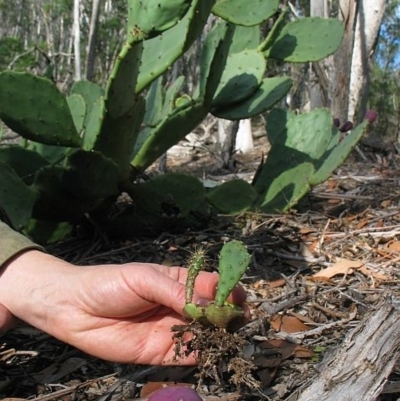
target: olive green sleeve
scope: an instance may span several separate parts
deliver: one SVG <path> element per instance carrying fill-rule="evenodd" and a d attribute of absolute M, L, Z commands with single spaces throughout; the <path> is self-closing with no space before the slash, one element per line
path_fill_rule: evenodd
<path fill-rule="evenodd" d="M 29 239 L 13 230 L 4 223 L 0 221 L 0 267 L 4 265 L 9 259 L 21 252 L 28 249 L 33 249 L 44 250 L 43 248 L 29 240 Z"/>

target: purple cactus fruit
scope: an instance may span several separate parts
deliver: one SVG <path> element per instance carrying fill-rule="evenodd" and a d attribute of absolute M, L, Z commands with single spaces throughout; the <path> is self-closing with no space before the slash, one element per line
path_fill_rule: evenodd
<path fill-rule="evenodd" d="M 347 121 L 339 128 L 340 132 L 344 133 L 350 131 L 353 127 L 354 126 L 352 122 L 351 121 Z"/>
<path fill-rule="evenodd" d="M 339 128 L 340 124 L 340 119 L 338 118 L 334 118 L 333 122 L 333 126 L 337 128 Z"/>
<path fill-rule="evenodd" d="M 172 386 L 170 387 L 166 387 L 156 391 L 149 396 L 148 401 L 203 401 L 203 399 L 199 396 L 195 390 L 189 387 L 179 386 Z"/>
<path fill-rule="evenodd" d="M 377 119 L 378 115 L 379 114 L 375 111 L 373 110 L 369 110 L 366 112 L 365 119 L 371 124 Z"/>

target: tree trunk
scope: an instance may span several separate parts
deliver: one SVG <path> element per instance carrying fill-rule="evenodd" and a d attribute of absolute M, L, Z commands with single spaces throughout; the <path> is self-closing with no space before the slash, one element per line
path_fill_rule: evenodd
<path fill-rule="evenodd" d="M 311 384 L 304 389 L 300 389 L 289 397 L 285 401 L 337 401 L 341 400 L 352 401 L 375 401 L 383 389 L 388 378 L 400 356 L 400 301 L 393 296 L 386 296 L 352 331 L 348 333 L 343 342 L 334 352 L 327 353 L 318 370 L 320 374 L 311 380 Z"/>
<path fill-rule="evenodd" d="M 331 109 L 334 116 L 339 118 L 343 122 L 349 120 L 357 123 L 364 117 L 369 86 L 369 63 L 375 47 L 385 8 L 385 0 L 339 0 L 339 19 L 343 21 L 345 30 L 343 41 L 339 49 L 334 55 L 334 65 L 331 78 L 330 96 L 331 100 Z"/>
<path fill-rule="evenodd" d="M 355 29 L 354 44 L 351 67 L 348 115 L 348 120 L 358 122 L 362 120 L 365 114 L 366 110 L 370 79 L 370 63 L 375 47 L 383 17 L 385 8 L 386 0 L 364 0 L 359 2 Z"/>
<path fill-rule="evenodd" d="M 222 119 L 218 119 L 217 144 L 217 151 L 219 151 L 220 160 L 216 168 L 228 168 L 232 171 L 234 168 L 234 162 L 233 158 L 236 136 L 239 126 L 239 121 L 233 121 Z"/>
<path fill-rule="evenodd" d="M 254 148 L 252 130 L 251 123 L 251 119 L 243 119 L 245 120 L 240 120 L 238 130 L 236 135 L 235 150 L 243 153 L 253 149 Z"/>
<path fill-rule="evenodd" d="M 310 64 L 309 93 L 310 108 L 312 109 L 320 107 L 328 107 L 328 79 L 327 72 L 329 68 L 329 58 L 318 62 L 311 62 Z M 310 16 L 328 18 L 329 16 L 329 4 L 328 0 L 310 0 Z"/>
<path fill-rule="evenodd" d="M 90 81 L 94 79 L 94 71 L 96 55 L 96 46 L 98 26 L 99 15 L 100 7 L 100 0 L 93 0 L 90 24 L 90 28 L 89 32 L 87 57 L 86 70 L 86 79 Z"/>
<path fill-rule="evenodd" d="M 81 80 L 81 64 L 80 41 L 80 0 L 74 0 L 73 15 L 73 25 L 74 47 L 74 62 L 75 72 L 74 77 L 75 81 Z"/>
<path fill-rule="evenodd" d="M 344 23 L 344 35 L 342 43 L 340 47 L 333 57 L 333 66 L 330 90 L 331 108 L 333 116 L 340 119 L 342 122 L 348 120 L 348 105 L 350 82 L 351 63 L 352 57 L 354 38 L 354 32 L 357 2 L 354 0 L 339 0 L 339 19 Z"/>

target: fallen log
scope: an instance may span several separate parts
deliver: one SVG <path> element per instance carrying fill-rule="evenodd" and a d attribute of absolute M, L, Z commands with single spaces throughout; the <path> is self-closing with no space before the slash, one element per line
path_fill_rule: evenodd
<path fill-rule="evenodd" d="M 392 295 L 385 295 L 372 311 L 367 314 L 353 330 L 347 334 L 343 342 L 334 350 L 326 355 L 318 369 L 319 373 L 301 388 L 289 396 L 285 401 L 375 401 L 382 392 L 386 382 L 400 356 L 400 300 Z"/>

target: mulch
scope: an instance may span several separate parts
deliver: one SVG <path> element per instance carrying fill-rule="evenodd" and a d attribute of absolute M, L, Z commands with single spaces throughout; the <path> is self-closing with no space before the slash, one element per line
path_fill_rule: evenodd
<path fill-rule="evenodd" d="M 242 392 L 230 384 L 218 387 L 211 377 L 203 383 L 199 391 L 205 400 L 285 400 L 300 387 L 315 376 L 325 354 L 339 346 L 347 333 L 354 329 L 368 311 L 374 308 L 386 293 L 398 297 L 400 289 L 400 215 L 399 156 L 395 153 L 378 154 L 370 152 L 366 161 L 352 159 L 339 169 L 331 179 L 312 190 L 295 211 L 282 215 L 269 215 L 245 213 L 235 218 L 221 215 L 216 225 L 200 231 L 189 230 L 179 234 L 163 233 L 156 238 L 137 238 L 123 241 L 109 240 L 103 236 L 89 239 L 71 238 L 48 249 L 52 253 L 73 263 L 82 265 L 136 261 L 177 265 L 184 265 L 191 251 L 201 244 L 207 248 L 209 256 L 208 270 L 214 270 L 217 254 L 224 241 L 235 238 L 245 242 L 252 256 L 252 265 L 241 282 L 248 292 L 248 302 L 252 311 L 252 319 L 242 330 L 251 341 L 246 353 L 256 367 L 253 373 L 262 385 L 259 390 Z M 87 355 L 27 325 L 21 324 L 13 330 L 0 334 L 0 397 L 4 399 L 69 400 L 113 401 L 131 399 L 145 399 L 140 393 L 144 386 L 154 382 L 192 383 L 197 368 L 146 366 L 127 366 L 105 362 Z M 395 368 L 380 397 L 381 401 L 396 400 L 400 391 L 400 368 Z M 241 174 L 247 174 L 256 167 L 243 160 Z"/>

